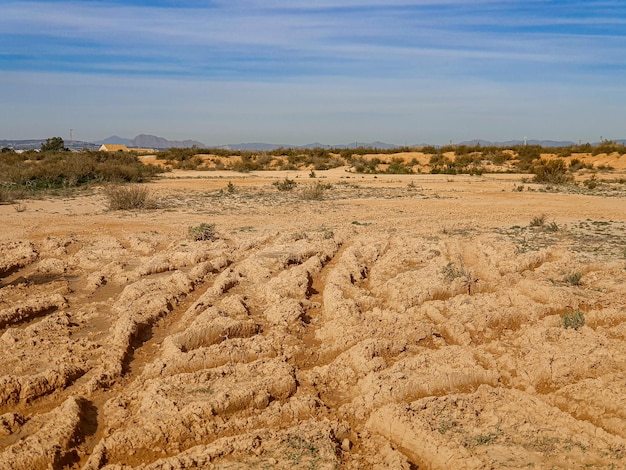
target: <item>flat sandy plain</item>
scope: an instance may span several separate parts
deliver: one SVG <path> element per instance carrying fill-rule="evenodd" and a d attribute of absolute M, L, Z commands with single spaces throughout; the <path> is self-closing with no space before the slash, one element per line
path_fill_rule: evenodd
<path fill-rule="evenodd" d="M 618 182 L 569 189 L 522 183 L 523 175 L 358 175 L 341 168 L 317 172 L 315 180 L 305 171 L 249 173 L 174 172 L 146 185 L 159 201 L 158 209 L 108 212 L 102 189 L 0 207 L 0 469 L 221 469 L 260 468 L 355 469 L 626 468 L 626 185 Z M 215 224 L 216 240 L 193 241 L 187 228 L 203 223 Z M 329 185 L 322 200 L 303 200 L 301 191 L 317 181 Z M 292 192 L 279 192 L 271 183 L 288 177 L 300 183 Z M 562 317 L 584 318 L 584 327 L 564 328 Z M 608 178 L 625 178 L 626 171 L 617 165 Z M 236 191 L 225 191 L 230 180 Z"/>

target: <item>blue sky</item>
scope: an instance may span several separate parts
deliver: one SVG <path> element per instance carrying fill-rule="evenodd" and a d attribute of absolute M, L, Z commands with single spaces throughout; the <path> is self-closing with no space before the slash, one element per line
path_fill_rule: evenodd
<path fill-rule="evenodd" d="M 529 138 L 592 142 L 604 138 L 626 138 L 626 5 L 625 1 L 399 0 L 308 0 L 12 1 L 0 0 L 0 138 L 68 137 L 71 127 L 77 140 L 99 140 L 114 134 L 131 138 L 142 132 L 174 139 L 196 139 L 208 145 L 257 141 L 298 145 L 317 141 L 330 144 L 379 140 L 399 144 L 459 142 L 471 138 L 502 140 Z"/>

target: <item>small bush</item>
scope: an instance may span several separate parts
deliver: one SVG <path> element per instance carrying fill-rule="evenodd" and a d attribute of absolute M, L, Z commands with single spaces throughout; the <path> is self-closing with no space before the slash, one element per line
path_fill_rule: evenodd
<path fill-rule="evenodd" d="M 455 279 L 461 277 L 466 276 L 466 272 L 463 266 L 457 268 L 453 262 L 449 262 L 447 265 L 442 268 L 441 272 L 444 278 L 447 282 L 451 282 Z"/>
<path fill-rule="evenodd" d="M 217 239 L 215 228 L 215 224 L 203 223 L 197 226 L 193 226 L 189 227 L 188 232 L 191 239 L 195 241 L 213 241 Z"/>
<path fill-rule="evenodd" d="M 303 200 L 323 200 L 325 191 L 330 188 L 328 186 L 320 183 L 309 186 L 303 189 L 301 195 Z"/>
<path fill-rule="evenodd" d="M 580 159 L 576 158 L 572 158 L 569 165 L 570 171 L 576 171 L 580 169 L 584 168 L 584 164 L 582 163 Z"/>
<path fill-rule="evenodd" d="M 403 160 L 398 158 L 394 158 L 388 166 L 384 173 L 393 174 L 413 174 L 412 168 L 406 165 Z"/>
<path fill-rule="evenodd" d="M 597 179 L 595 174 L 588 179 L 583 182 L 584 186 L 589 189 L 594 189 L 597 187 L 598 183 Z"/>
<path fill-rule="evenodd" d="M 546 232 L 557 232 L 559 229 L 558 225 L 554 221 L 550 223 L 543 226 L 543 231 Z"/>
<path fill-rule="evenodd" d="M 582 276 L 582 274 L 578 272 L 574 272 L 569 274 L 564 277 L 564 281 L 573 286 L 578 286 L 582 283 L 580 283 Z"/>
<path fill-rule="evenodd" d="M 533 166 L 532 171 L 535 175 L 534 180 L 533 181 L 538 183 L 563 184 L 572 181 L 572 176 L 567 170 L 567 168 L 563 160 L 541 160 L 538 164 Z"/>
<path fill-rule="evenodd" d="M 550 223 L 546 223 L 546 215 L 542 213 L 542 215 L 534 217 L 529 224 L 530 227 L 539 228 L 545 232 L 557 232 L 559 229 L 558 225 L 554 221 Z"/>
<path fill-rule="evenodd" d="M 562 318 L 562 324 L 565 329 L 572 328 L 576 330 L 582 327 L 585 323 L 585 319 L 583 313 L 579 310 L 577 310 L 572 312 L 564 314 Z"/>
<path fill-rule="evenodd" d="M 532 227 L 543 227 L 545 223 L 546 219 L 546 215 L 544 214 L 539 215 L 541 216 L 535 216 L 530 222 L 529 226 Z"/>
<path fill-rule="evenodd" d="M 14 198 L 11 191 L 8 189 L 1 187 L 0 188 L 0 204 L 12 203 L 14 202 Z"/>
<path fill-rule="evenodd" d="M 278 181 L 273 183 L 274 186 L 280 191 L 291 191 L 298 184 L 293 180 L 292 180 L 287 177 L 282 181 Z"/>
<path fill-rule="evenodd" d="M 107 202 L 108 210 L 122 210 L 145 209 L 156 208 L 156 203 L 151 196 L 147 188 L 139 186 L 112 186 L 105 190 L 105 195 Z"/>

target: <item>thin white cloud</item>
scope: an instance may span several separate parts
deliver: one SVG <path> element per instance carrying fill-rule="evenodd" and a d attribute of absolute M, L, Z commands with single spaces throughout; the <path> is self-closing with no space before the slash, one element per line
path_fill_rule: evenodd
<path fill-rule="evenodd" d="M 603 129 L 603 135 L 618 135 L 626 94 L 622 73 L 626 39 L 616 28 L 625 18 L 612 19 L 602 10 L 596 16 L 528 15 L 517 17 L 508 10 L 521 2 L 459 0 L 455 1 L 309 0 L 253 0 L 233 2 L 212 2 L 212 8 L 162 8 L 88 2 L 4 2 L 0 34 L 20 38 L 0 47 L 3 53 L 23 56 L 21 72 L 12 71 L 10 61 L 0 62 L 0 102 L 10 118 L 0 118 L 0 128 L 10 137 L 59 134 L 63 129 L 89 123 L 89 129 L 82 129 L 84 138 L 94 140 L 113 134 L 160 133 L 169 138 L 194 138 L 214 145 L 249 140 L 259 140 L 297 144 L 317 140 L 333 143 L 373 140 L 443 143 L 477 137 L 500 139 L 518 137 L 510 132 L 536 137 L 593 140 L 594 129 Z M 403 8 L 423 5 L 438 7 L 457 4 L 437 17 L 422 12 L 409 14 Z M 596 30 L 603 25 L 614 27 L 607 32 Z M 605 9 L 621 5 L 604 1 Z M 474 6 L 485 6 L 477 16 Z M 366 10 L 378 6 L 376 15 Z M 523 2 L 529 6 L 546 2 Z M 326 11 L 345 8 L 350 11 Z"/>

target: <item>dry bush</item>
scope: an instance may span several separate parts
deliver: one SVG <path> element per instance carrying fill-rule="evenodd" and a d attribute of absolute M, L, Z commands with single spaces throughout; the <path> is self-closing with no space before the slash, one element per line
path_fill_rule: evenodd
<path fill-rule="evenodd" d="M 156 202 L 152 197 L 148 189 L 140 186 L 113 186 L 105 189 L 105 195 L 107 202 L 107 206 L 109 210 L 121 210 L 144 209 L 152 209 L 156 208 Z"/>
<path fill-rule="evenodd" d="M 573 179 L 572 175 L 568 172 L 567 168 L 563 160 L 542 160 L 538 164 L 533 166 L 532 171 L 535 175 L 533 181 L 539 183 L 561 184 L 571 182 Z"/>
<path fill-rule="evenodd" d="M 328 189 L 330 185 L 325 185 L 320 183 L 316 183 L 318 184 L 308 186 L 303 189 L 301 195 L 302 199 L 307 200 L 320 200 L 324 199 L 324 192 Z"/>
<path fill-rule="evenodd" d="M 197 226 L 193 226 L 189 227 L 188 232 L 191 239 L 195 241 L 213 241 L 217 239 L 215 228 L 215 224 L 203 223 Z"/>
<path fill-rule="evenodd" d="M 567 283 L 573 286 L 580 286 L 581 284 L 582 274 L 579 272 L 573 272 L 571 273 L 566 275 L 563 280 Z"/>
<path fill-rule="evenodd" d="M 283 192 L 286 191 L 290 191 L 298 184 L 293 180 L 292 180 L 287 177 L 282 181 L 277 181 L 273 183 L 272 183 L 278 190 Z"/>
<path fill-rule="evenodd" d="M 14 198 L 12 192 L 6 188 L 0 187 L 0 204 L 14 203 Z"/>
<path fill-rule="evenodd" d="M 531 221 L 529 225 L 531 227 L 541 227 L 545 224 L 546 220 L 546 215 L 544 214 L 539 215 L 541 216 L 535 216 Z"/>

